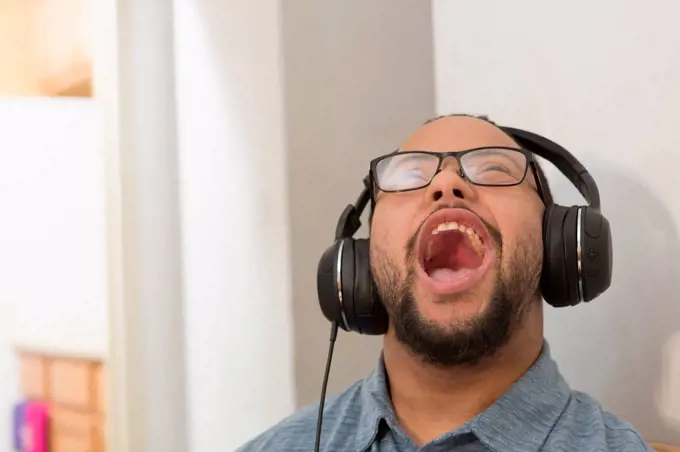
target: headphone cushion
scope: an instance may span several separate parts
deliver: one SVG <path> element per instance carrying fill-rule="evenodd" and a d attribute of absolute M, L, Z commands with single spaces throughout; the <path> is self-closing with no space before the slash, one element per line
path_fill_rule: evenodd
<path fill-rule="evenodd" d="M 554 307 L 574 306 L 582 301 L 589 302 L 609 288 L 612 277 L 613 249 L 609 222 L 599 211 L 585 206 L 564 207 L 559 205 L 551 205 L 546 211 L 544 218 L 544 258 L 541 282 L 542 294 L 547 303 Z"/>
<path fill-rule="evenodd" d="M 330 247 L 326 249 L 319 260 L 317 272 L 317 294 L 321 310 L 325 318 L 331 322 L 337 322 L 340 327 L 347 330 L 345 323 L 343 319 L 342 306 L 339 295 L 337 280 L 337 275 L 338 257 L 341 250 L 341 243 L 344 251 L 344 243 L 341 241 L 336 241 Z"/>
<path fill-rule="evenodd" d="M 321 310 L 325 318 L 331 322 L 337 322 L 340 328 L 346 331 L 353 331 L 369 335 L 381 335 L 387 331 L 388 317 L 384 306 L 377 295 L 370 267 L 370 246 L 368 239 L 345 238 L 337 241 L 323 253 L 319 261 L 317 272 L 317 292 Z M 338 281 L 338 265 L 341 265 L 340 272 L 340 281 Z"/>
<path fill-rule="evenodd" d="M 370 242 L 366 239 L 356 239 L 354 242 L 354 273 L 353 296 L 354 306 L 353 318 L 356 323 L 357 329 L 360 333 L 370 335 L 380 335 L 387 332 L 388 322 L 388 316 L 385 308 L 378 296 L 371 270 L 370 261 Z"/>
<path fill-rule="evenodd" d="M 548 304 L 554 307 L 561 307 L 570 306 L 577 303 L 578 297 L 576 274 L 576 261 L 575 257 L 576 249 L 576 212 L 570 208 L 554 204 L 548 207 L 544 213 L 543 232 L 544 249 L 541 282 L 541 290 L 543 297 Z M 569 266 L 573 267 L 570 273 Z"/>

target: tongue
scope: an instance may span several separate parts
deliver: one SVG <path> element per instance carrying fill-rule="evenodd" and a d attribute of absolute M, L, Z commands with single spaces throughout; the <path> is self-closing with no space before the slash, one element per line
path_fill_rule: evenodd
<path fill-rule="evenodd" d="M 433 279 L 444 282 L 447 281 L 452 281 L 461 276 L 461 271 L 465 270 L 470 271 L 475 269 L 480 266 L 482 262 L 482 258 L 474 248 L 467 235 L 459 231 L 448 231 L 443 232 L 432 238 L 432 255 L 430 259 L 425 262 L 425 272 Z"/>
<path fill-rule="evenodd" d="M 437 281 L 444 282 L 450 282 L 455 280 L 458 274 L 458 272 L 454 270 L 447 268 L 437 268 L 433 270 L 430 270 L 429 275 L 432 279 Z"/>

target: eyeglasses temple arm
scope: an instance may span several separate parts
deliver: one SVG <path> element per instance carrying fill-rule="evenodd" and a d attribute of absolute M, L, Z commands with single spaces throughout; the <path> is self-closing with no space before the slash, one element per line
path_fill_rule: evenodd
<path fill-rule="evenodd" d="M 534 176 L 536 183 L 538 195 L 543 202 L 546 207 L 553 204 L 553 200 L 549 192 L 544 188 L 547 187 L 547 182 L 543 176 L 543 174 L 538 170 L 536 161 L 532 159 L 530 163 L 531 170 Z"/>

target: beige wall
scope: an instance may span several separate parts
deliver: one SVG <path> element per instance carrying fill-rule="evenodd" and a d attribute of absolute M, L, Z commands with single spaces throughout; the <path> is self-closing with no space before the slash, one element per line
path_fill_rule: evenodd
<path fill-rule="evenodd" d="M 317 264 L 322 252 L 331 245 L 337 219 L 346 205 L 357 200 L 371 158 L 390 151 L 424 120 L 435 114 L 431 12 L 429 3 L 418 0 L 399 1 L 397 7 L 393 0 L 345 0 L 333 2 L 289 2 L 283 10 L 285 86 L 286 99 L 288 188 L 291 223 L 296 389 L 298 406 L 318 402 L 328 345 L 330 326 L 320 311 L 316 289 Z M 383 338 L 341 332 L 338 336 L 328 388 L 329 394 L 342 389 L 375 367 Z M 367 232 L 365 226 L 358 235 L 365 237 Z"/>

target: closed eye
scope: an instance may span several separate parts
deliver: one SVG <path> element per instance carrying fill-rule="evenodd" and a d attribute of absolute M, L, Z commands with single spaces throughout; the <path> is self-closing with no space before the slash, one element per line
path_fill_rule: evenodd
<path fill-rule="evenodd" d="M 510 170 L 506 167 L 499 165 L 486 165 L 486 166 L 480 169 L 480 171 L 499 171 L 507 173 L 511 173 L 511 170 Z"/>

